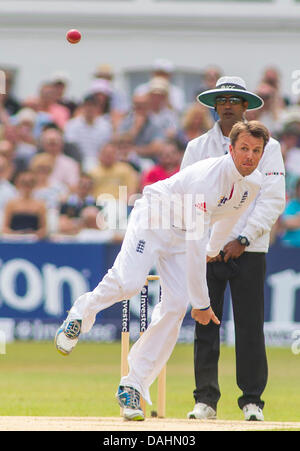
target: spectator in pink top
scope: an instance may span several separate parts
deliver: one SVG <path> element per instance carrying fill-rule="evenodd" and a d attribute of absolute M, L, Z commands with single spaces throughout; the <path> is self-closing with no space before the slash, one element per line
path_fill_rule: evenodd
<path fill-rule="evenodd" d="M 55 87 L 51 84 L 46 83 L 42 85 L 40 90 L 39 105 L 39 110 L 48 112 L 51 116 L 56 124 L 59 128 L 63 129 L 66 123 L 70 117 L 70 112 L 68 108 L 56 102 L 56 94 Z"/>
<path fill-rule="evenodd" d="M 55 87 L 52 83 L 46 83 L 48 82 L 42 84 L 39 90 L 39 93 L 37 97 L 30 97 L 26 99 L 23 103 L 25 107 L 33 109 L 37 114 L 36 120 L 37 120 L 35 133 L 39 138 L 42 126 L 48 123 L 54 122 L 59 128 L 64 129 L 65 125 L 70 118 L 70 113 L 69 109 L 65 106 L 57 103 L 57 95 Z"/>
<path fill-rule="evenodd" d="M 63 151 L 64 143 L 62 133 L 60 130 L 53 128 L 47 128 L 42 132 L 41 139 L 41 151 L 48 153 L 54 157 L 54 165 L 53 170 L 51 174 L 51 182 L 56 182 L 61 183 L 72 189 L 72 187 L 76 186 L 79 180 L 80 172 L 80 167 L 79 163 L 72 158 L 64 154 Z"/>

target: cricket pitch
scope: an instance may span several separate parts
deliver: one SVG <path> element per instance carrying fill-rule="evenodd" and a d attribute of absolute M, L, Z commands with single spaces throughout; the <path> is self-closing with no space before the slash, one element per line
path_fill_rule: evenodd
<path fill-rule="evenodd" d="M 161 419 L 155 418 L 148 418 L 142 422 L 129 422 L 120 417 L 48 417 L 44 416 L 40 417 L 30 416 L 2 416 L 0 419 L 0 431 L 205 431 L 246 431 L 289 430 L 300 431 L 300 422 L 248 422 L 244 421 L 212 420 L 207 421 L 201 420 L 172 419 L 168 418 Z"/>

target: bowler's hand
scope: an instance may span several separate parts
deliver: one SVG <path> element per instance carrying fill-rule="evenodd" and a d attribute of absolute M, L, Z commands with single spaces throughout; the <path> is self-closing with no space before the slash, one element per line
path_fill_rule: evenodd
<path fill-rule="evenodd" d="M 240 257 L 243 253 L 245 250 L 246 246 L 239 244 L 241 243 L 237 240 L 232 240 L 225 245 L 223 250 L 224 254 L 224 262 L 227 262 L 230 258 L 234 259 Z"/>
<path fill-rule="evenodd" d="M 193 319 L 203 325 L 207 325 L 211 321 L 218 325 L 221 323 L 214 313 L 211 307 L 209 309 L 205 310 L 196 309 L 192 308 L 191 315 Z"/>

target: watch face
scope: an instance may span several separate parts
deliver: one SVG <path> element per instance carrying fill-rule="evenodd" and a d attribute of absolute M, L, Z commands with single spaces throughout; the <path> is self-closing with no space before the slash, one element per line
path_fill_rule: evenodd
<path fill-rule="evenodd" d="M 240 241 L 241 243 L 241 244 L 245 245 L 246 244 L 246 240 L 243 236 L 243 239 L 242 237 Z"/>

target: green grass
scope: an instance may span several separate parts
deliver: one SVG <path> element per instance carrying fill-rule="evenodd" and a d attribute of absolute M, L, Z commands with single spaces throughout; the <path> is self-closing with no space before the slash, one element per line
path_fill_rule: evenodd
<path fill-rule="evenodd" d="M 61 416 L 119 416 L 119 408 L 114 398 L 120 376 L 120 344 L 81 343 L 69 357 L 63 357 L 57 353 L 52 343 L 17 342 L 7 345 L 6 354 L 0 356 L 0 382 L 1 392 L 0 415 Z M 263 397 L 266 403 L 264 412 L 267 421 L 300 421 L 300 398 L 299 394 L 300 376 L 300 356 L 293 355 L 290 349 L 268 348 L 269 370 L 269 381 Z M 188 411 L 192 408 L 194 403 L 192 394 L 194 387 L 193 362 L 193 345 L 177 344 L 167 368 L 167 417 L 185 418 Z M 226 420 L 242 420 L 243 416 L 237 405 L 237 398 L 241 395 L 235 380 L 235 357 L 233 348 L 222 346 L 219 370 L 222 396 L 218 408 L 218 418 Z M 153 406 L 148 408 L 148 413 L 156 408 L 156 382 L 151 388 Z"/>

